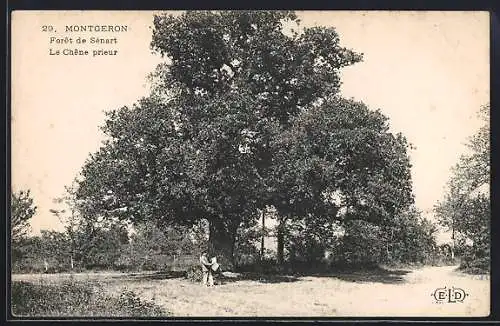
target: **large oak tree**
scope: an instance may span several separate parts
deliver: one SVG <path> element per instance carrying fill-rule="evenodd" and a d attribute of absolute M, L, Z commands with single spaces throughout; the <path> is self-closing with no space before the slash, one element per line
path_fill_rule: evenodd
<path fill-rule="evenodd" d="M 339 45 L 339 34 L 332 28 L 314 27 L 295 32 L 288 27 L 301 25 L 294 12 L 270 11 L 240 11 L 206 12 L 190 11 L 177 16 L 155 15 L 151 47 L 166 59 L 154 73 L 155 90 L 150 97 L 140 100 L 136 105 L 113 110 L 108 114 L 103 130 L 109 137 L 98 152 L 90 156 L 83 169 L 77 195 L 96 214 L 117 216 L 137 221 L 150 219 L 168 224 L 192 225 L 201 219 L 208 219 L 210 232 L 209 242 L 227 269 L 232 265 L 235 236 L 240 225 L 258 217 L 259 211 L 270 205 L 276 207 L 282 219 L 281 227 L 285 227 L 286 219 L 315 218 L 340 218 L 338 212 L 342 206 L 349 210 L 342 218 L 360 218 L 381 222 L 389 220 L 392 214 L 408 206 L 412 201 L 407 145 L 403 136 L 389 133 L 387 120 L 379 111 L 370 111 L 364 104 L 338 98 L 340 83 L 339 70 L 360 61 L 361 55 Z M 340 203 L 330 199 L 335 193 L 340 199 Z M 284 241 L 283 232 L 279 232 L 280 242 Z"/>

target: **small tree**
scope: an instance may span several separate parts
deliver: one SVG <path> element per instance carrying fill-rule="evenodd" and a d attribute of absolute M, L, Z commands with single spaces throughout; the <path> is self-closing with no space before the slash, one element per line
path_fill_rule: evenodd
<path fill-rule="evenodd" d="M 46 261 L 50 264 L 49 266 L 56 269 L 60 271 L 67 270 L 71 266 L 67 264 L 69 263 L 71 258 L 71 246 L 68 246 L 68 235 L 64 232 L 51 231 L 47 230 L 42 230 L 40 238 L 40 247 L 38 253 L 38 260 Z"/>
<path fill-rule="evenodd" d="M 37 208 L 34 204 L 33 199 L 30 194 L 30 190 L 24 191 L 22 190 L 17 193 L 12 192 L 11 197 L 11 240 L 13 244 L 18 244 L 27 235 L 30 230 L 30 220 L 36 212 Z"/>
<path fill-rule="evenodd" d="M 65 205 L 65 207 L 54 209 L 48 210 L 57 217 L 64 225 L 65 232 L 64 232 L 66 243 L 69 253 L 69 262 L 71 270 L 73 270 L 75 262 L 75 256 L 77 251 L 76 238 L 76 230 L 78 226 L 79 221 L 79 217 L 75 207 L 73 198 L 71 194 L 71 189 L 68 187 L 65 195 L 59 198 L 56 198 L 52 201 L 56 204 L 61 205 Z"/>
<path fill-rule="evenodd" d="M 452 176 L 448 184 L 448 191 L 443 200 L 437 203 L 435 210 L 441 224 L 448 227 L 452 233 L 452 254 L 454 253 L 455 241 L 458 232 L 472 241 L 472 249 L 464 252 L 464 261 L 471 261 L 478 260 L 482 262 L 480 268 L 489 269 L 490 241 L 490 228 L 491 212 L 489 192 L 490 174 L 490 151 L 489 104 L 480 108 L 479 115 L 484 123 L 477 133 L 470 138 L 467 146 L 469 153 L 462 155 L 459 161 L 452 169 Z"/>
<path fill-rule="evenodd" d="M 77 264 L 81 267 L 85 265 L 92 266 L 95 262 L 94 257 L 101 246 L 118 249 L 119 245 L 115 241 L 123 242 L 120 238 L 123 233 L 123 226 L 108 216 L 97 216 L 89 205 L 75 197 L 74 183 L 71 186 L 65 187 L 66 191 L 63 196 L 54 199 L 54 203 L 59 206 L 54 209 L 50 209 L 50 212 L 59 218 L 64 225 L 65 231 L 65 236 L 69 253 L 69 263 L 72 270 Z M 117 238 L 112 235 L 112 231 L 118 232 Z M 100 261 L 107 260 L 100 257 Z"/>

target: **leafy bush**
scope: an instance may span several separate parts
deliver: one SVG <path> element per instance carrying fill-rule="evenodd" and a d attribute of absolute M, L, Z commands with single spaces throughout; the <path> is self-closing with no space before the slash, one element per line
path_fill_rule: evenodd
<path fill-rule="evenodd" d="M 471 256 L 467 255 L 462 258 L 462 261 L 459 268 L 459 269 L 467 273 L 474 274 L 482 274 L 490 272 L 490 258 L 488 257 L 484 257 L 478 258 Z"/>
<path fill-rule="evenodd" d="M 115 297 L 104 295 L 99 286 L 86 283 L 70 281 L 66 281 L 61 284 L 35 284 L 27 282 L 16 282 L 12 283 L 12 313 L 17 316 L 44 316 L 48 317 L 73 316 L 114 316 L 118 317 L 137 316 L 163 316 L 169 314 L 152 302 L 146 302 L 141 300 L 132 292 L 128 291 L 121 293 L 119 297 Z"/>
<path fill-rule="evenodd" d="M 141 300 L 136 296 L 134 292 L 130 291 L 123 291 L 120 295 L 117 301 L 118 306 L 123 312 L 128 313 L 132 316 L 156 316 L 167 315 L 162 308 L 151 301 L 145 301 Z"/>
<path fill-rule="evenodd" d="M 203 277 L 203 273 L 200 266 L 198 265 L 192 265 L 187 269 L 186 274 L 186 278 L 192 282 L 198 283 L 202 281 Z"/>

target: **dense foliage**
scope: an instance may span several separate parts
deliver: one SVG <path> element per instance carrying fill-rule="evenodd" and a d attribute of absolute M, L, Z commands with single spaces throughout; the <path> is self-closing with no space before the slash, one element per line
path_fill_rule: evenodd
<path fill-rule="evenodd" d="M 411 210 L 395 217 L 396 222 L 390 225 L 376 224 L 360 219 L 350 220 L 344 223 L 335 224 L 333 228 L 329 225 L 301 225 L 291 238 L 288 246 L 291 260 L 306 263 L 311 266 L 326 262 L 336 265 L 343 265 L 360 266 L 368 264 L 376 265 L 382 263 L 390 264 L 409 263 L 434 264 L 438 254 L 435 238 L 436 229 L 434 225 L 420 216 L 419 212 Z"/>

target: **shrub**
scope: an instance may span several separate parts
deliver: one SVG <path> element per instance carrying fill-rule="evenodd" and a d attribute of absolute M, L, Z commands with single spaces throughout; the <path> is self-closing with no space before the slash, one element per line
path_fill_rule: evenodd
<path fill-rule="evenodd" d="M 490 271 L 490 261 L 489 257 L 477 258 L 472 258 L 472 259 L 466 256 L 467 257 L 464 257 L 459 268 L 461 270 L 464 272 L 471 274 L 480 274 L 489 273 Z"/>
<path fill-rule="evenodd" d="M 197 283 L 202 281 L 203 277 L 203 273 L 201 269 L 200 265 L 192 265 L 187 269 L 186 274 L 186 278 L 192 282 L 193 282 Z"/>
<path fill-rule="evenodd" d="M 120 315 L 127 314 L 133 316 L 160 316 L 166 314 L 162 308 L 158 306 L 153 302 L 140 300 L 131 290 L 122 292 L 117 301 L 117 305 L 123 313 Z"/>
<path fill-rule="evenodd" d="M 80 283 L 72 281 L 66 281 L 61 284 L 35 284 L 27 282 L 16 282 L 12 283 L 12 313 L 17 316 L 44 316 L 48 317 L 63 316 L 114 316 L 118 317 L 137 316 L 163 316 L 169 314 L 152 302 L 146 302 L 139 299 L 133 292 L 128 291 L 121 293 L 120 297 L 105 296 L 97 284 L 91 285 L 87 283 Z"/>

